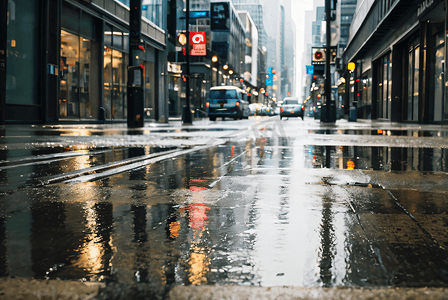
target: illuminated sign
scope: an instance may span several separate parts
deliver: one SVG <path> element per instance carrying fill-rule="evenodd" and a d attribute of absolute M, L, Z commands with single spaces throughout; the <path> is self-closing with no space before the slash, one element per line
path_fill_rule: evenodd
<path fill-rule="evenodd" d="M 205 56 L 206 54 L 206 32 L 190 32 L 189 35 L 191 48 L 190 55 L 195 56 Z"/>

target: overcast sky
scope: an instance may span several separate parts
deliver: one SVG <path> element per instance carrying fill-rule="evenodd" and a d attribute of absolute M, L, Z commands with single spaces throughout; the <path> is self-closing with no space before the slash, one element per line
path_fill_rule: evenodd
<path fill-rule="evenodd" d="M 302 98 L 301 92 L 302 76 L 303 71 L 298 68 L 303 68 L 306 66 L 301 66 L 302 54 L 304 50 L 304 30 L 305 10 L 313 10 L 313 1 L 307 0 L 292 0 L 292 17 L 295 23 L 296 27 L 296 32 L 297 36 L 296 41 L 296 69 L 296 89 L 297 97 Z"/>

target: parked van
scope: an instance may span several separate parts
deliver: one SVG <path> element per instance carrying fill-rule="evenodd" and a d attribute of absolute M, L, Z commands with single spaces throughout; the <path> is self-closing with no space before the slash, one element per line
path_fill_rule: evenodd
<path fill-rule="evenodd" d="M 210 89 L 209 98 L 206 104 L 208 115 L 211 121 L 215 121 L 217 117 L 222 117 L 224 121 L 225 117 L 236 119 L 248 118 L 250 114 L 249 103 L 246 99 L 246 95 L 243 89 L 233 86 L 217 86 Z"/>

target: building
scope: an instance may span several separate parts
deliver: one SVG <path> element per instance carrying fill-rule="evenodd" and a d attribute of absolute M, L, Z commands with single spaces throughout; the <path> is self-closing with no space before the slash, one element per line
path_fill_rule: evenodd
<path fill-rule="evenodd" d="M 246 34 L 244 26 L 238 14 L 231 1 L 190 0 L 190 11 L 188 29 L 190 33 L 205 32 L 206 40 L 206 54 L 190 55 L 190 70 L 188 75 L 186 68 L 187 63 L 185 45 L 180 44 L 179 37 L 187 31 L 186 20 L 186 2 L 179 0 L 171 0 L 172 4 L 168 14 L 168 22 L 174 28 L 168 31 L 168 75 L 169 114 L 171 118 L 178 118 L 182 116 L 187 96 L 186 87 L 186 78 L 188 76 L 190 92 L 190 109 L 199 117 L 204 116 L 206 99 L 211 86 L 224 85 L 233 85 L 244 76 L 245 68 Z M 174 38 L 170 41 L 169 37 L 174 35 Z"/>
<path fill-rule="evenodd" d="M 297 96 L 295 82 L 297 66 L 296 61 L 296 25 L 292 18 L 292 11 L 291 0 L 284 0 L 285 22 L 285 27 L 284 32 L 285 36 L 284 41 L 284 63 L 282 67 L 282 80 L 281 85 L 282 95 L 282 99 L 289 96 Z"/>
<path fill-rule="evenodd" d="M 11 0 L 2 2 L 0 10 L 2 25 L 0 31 L 0 124 L 13 123 L 109 122 L 125 122 L 127 117 L 127 67 L 129 63 L 129 8 L 126 4 L 111 0 L 94 0 L 82 1 L 70 0 L 40 1 Z M 162 16 L 166 15 L 166 2 L 159 1 L 158 11 L 163 13 L 154 22 L 143 16 L 142 21 L 142 43 L 145 51 L 139 54 L 139 62 L 144 66 L 145 116 L 147 120 L 165 122 L 168 118 L 166 95 L 166 40 L 165 36 L 166 20 Z"/>
<path fill-rule="evenodd" d="M 257 65 L 258 55 L 258 31 L 250 15 L 247 11 L 237 11 L 238 15 L 243 24 L 246 33 L 245 42 L 246 47 L 245 52 L 245 61 L 244 80 L 248 82 L 253 86 L 257 87 L 258 63 Z"/>
<path fill-rule="evenodd" d="M 350 34 L 346 50 L 343 55 L 343 60 L 345 67 L 349 63 L 355 63 L 355 70 L 346 74 L 346 88 L 349 92 L 346 98 L 346 103 L 357 110 L 357 117 L 361 118 L 397 122 L 405 122 L 425 124 L 446 124 L 448 120 L 448 104 L 446 93 L 448 84 L 446 77 L 446 37 L 445 33 L 446 23 L 446 9 L 444 1 L 438 0 L 420 0 L 414 1 L 382 0 L 358 2 L 350 29 Z"/>
<path fill-rule="evenodd" d="M 259 2 L 259 0 L 235 0 L 233 1 L 235 8 L 239 11 L 247 11 L 250 15 L 257 29 L 259 35 L 258 39 L 260 47 L 266 47 L 267 41 L 267 35 L 264 24 L 263 17 L 263 6 Z"/>

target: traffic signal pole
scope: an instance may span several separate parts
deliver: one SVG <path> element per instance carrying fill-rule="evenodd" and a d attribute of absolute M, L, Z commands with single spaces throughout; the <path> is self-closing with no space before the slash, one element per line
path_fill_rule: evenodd
<path fill-rule="evenodd" d="M 129 44 L 129 64 L 127 70 L 128 77 L 127 88 L 127 124 L 129 128 L 133 128 L 144 127 L 144 100 L 143 69 L 140 65 L 138 57 L 140 52 L 140 47 L 144 48 L 141 44 L 141 28 L 142 6 L 142 0 L 130 0 L 130 22 L 129 27 L 130 31 Z"/>
<path fill-rule="evenodd" d="M 183 109 L 183 115 L 182 119 L 184 124 L 192 124 L 192 117 L 190 105 L 190 33 L 189 29 L 190 15 L 190 0 L 186 0 L 186 49 L 185 53 L 186 61 L 185 78 L 186 88 L 186 97 L 185 106 Z"/>
<path fill-rule="evenodd" d="M 331 47 L 331 0 L 325 0 L 326 27 L 326 53 L 325 58 L 326 56 L 325 63 L 325 114 L 321 114 L 321 122 L 330 123 L 334 123 L 336 118 L 333 118 L 332 108 L 331 85 L 331 71 L 330 67 Z"/>

